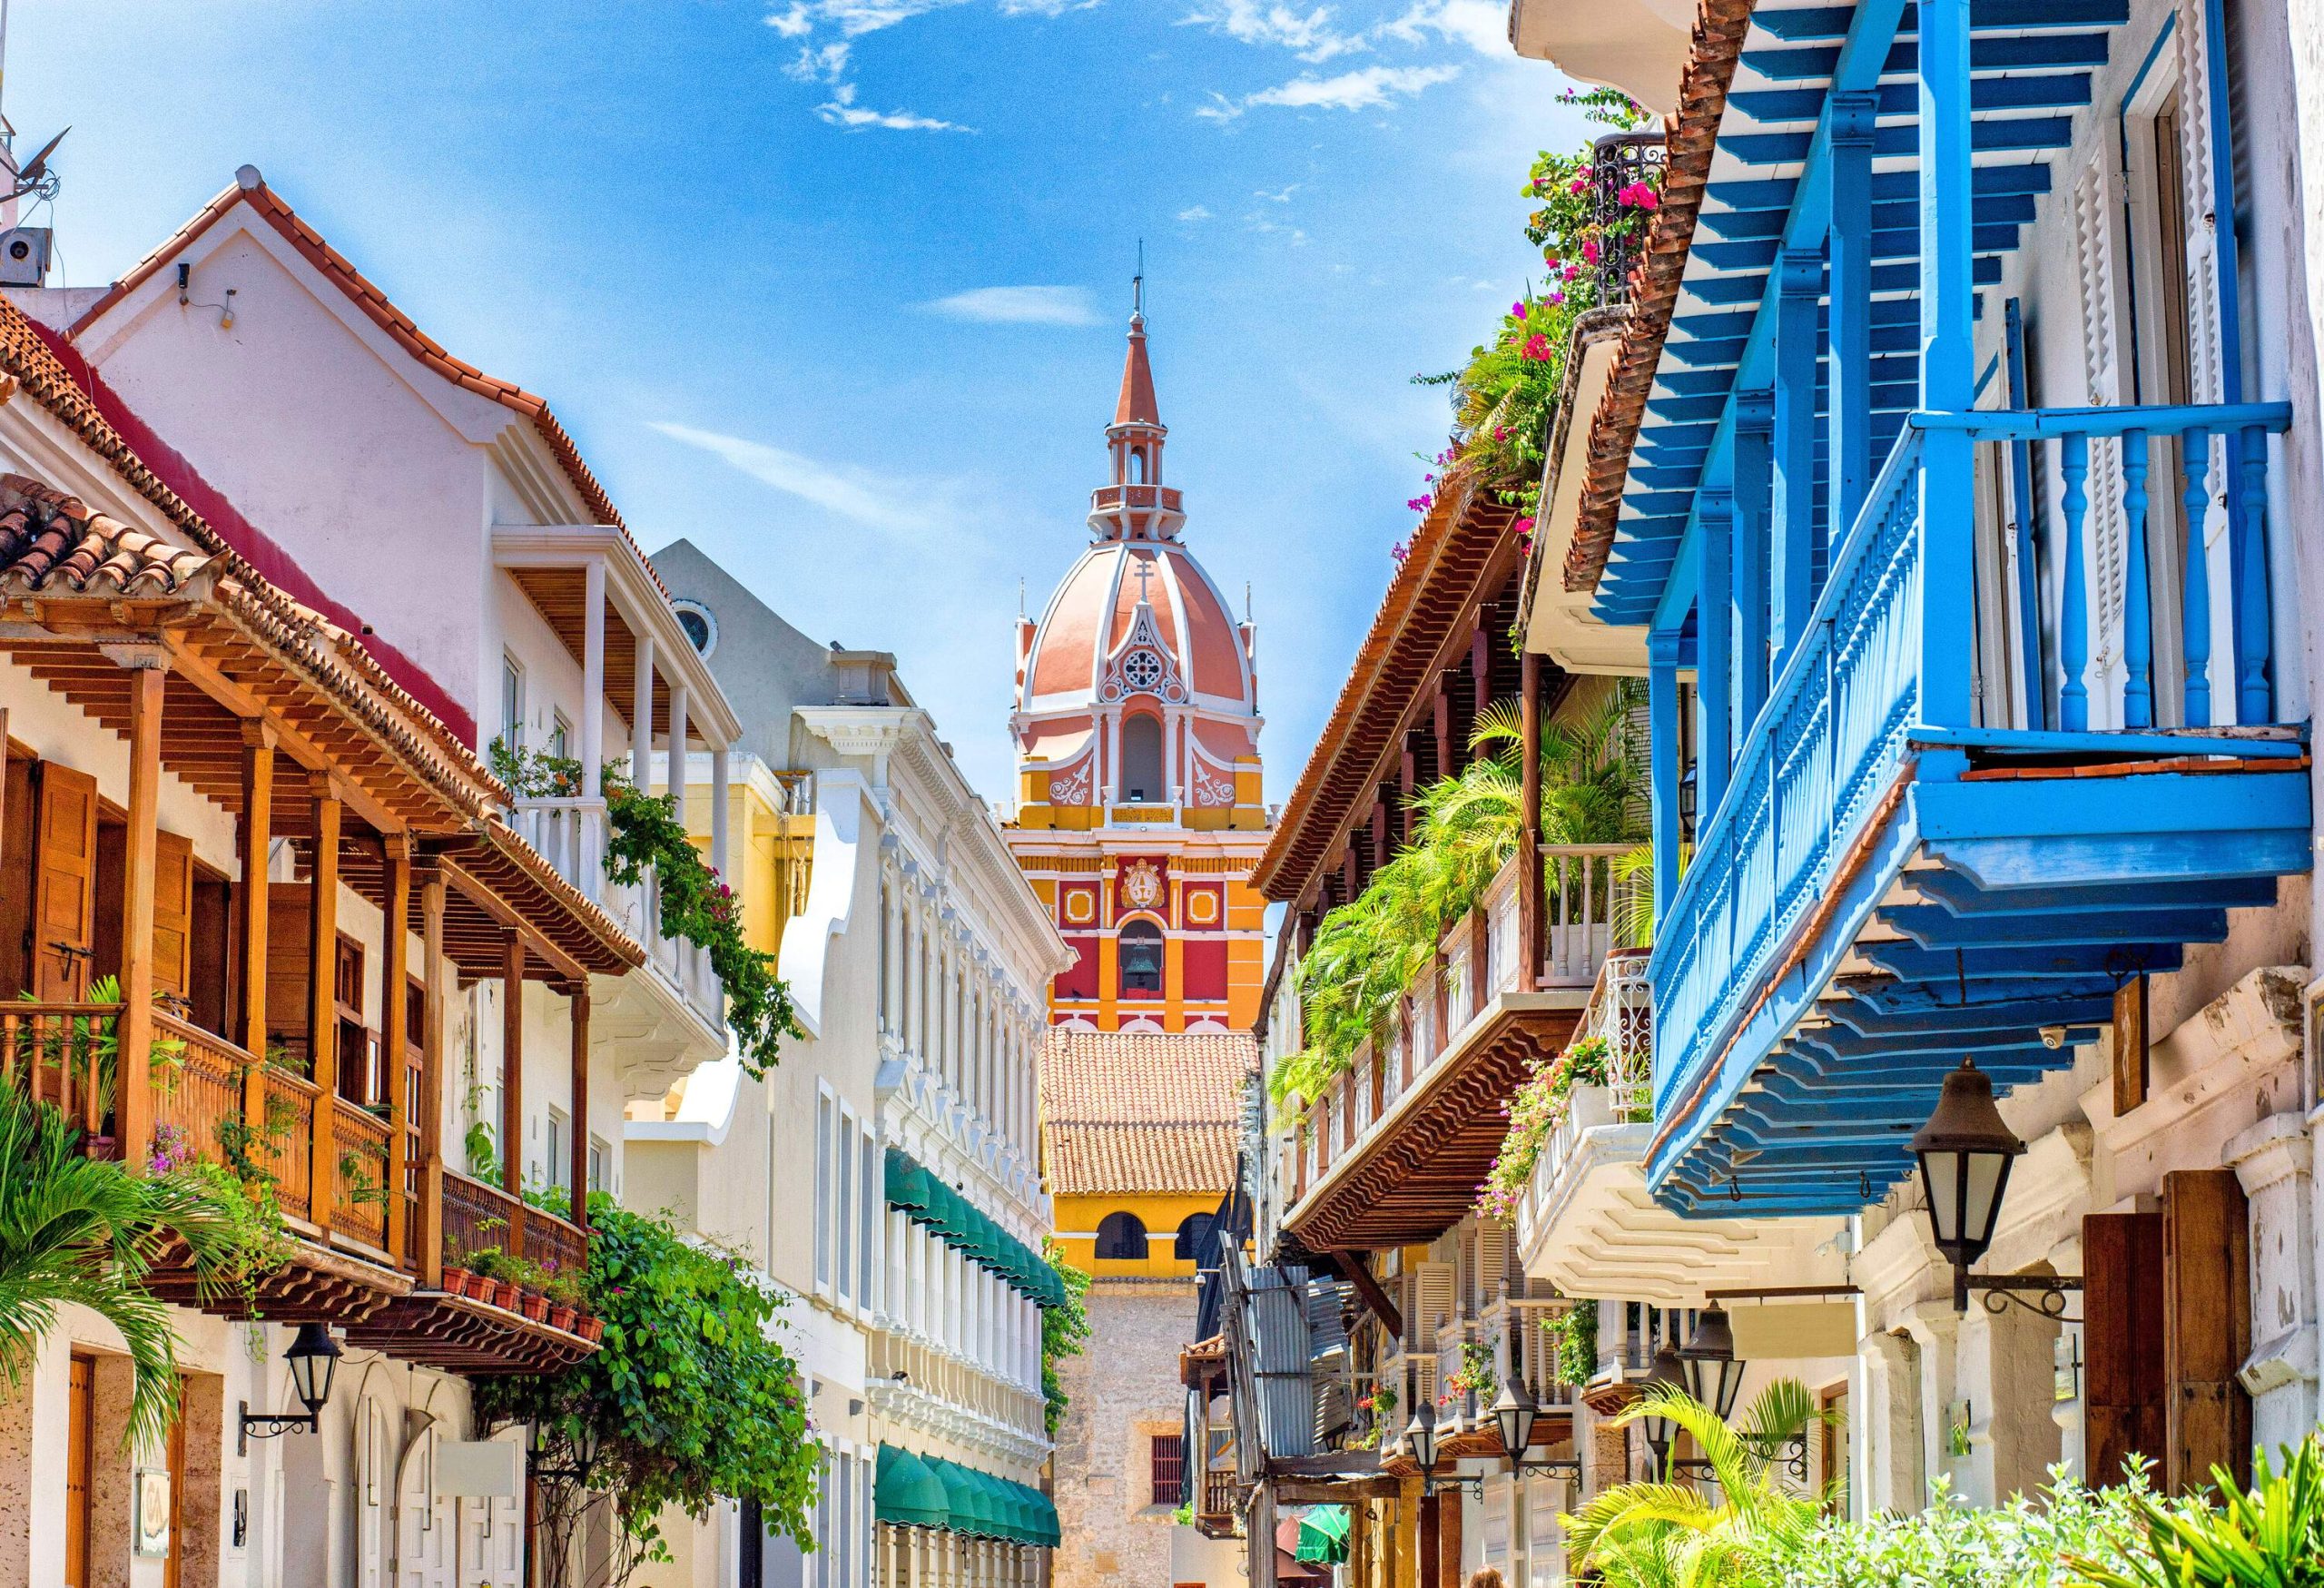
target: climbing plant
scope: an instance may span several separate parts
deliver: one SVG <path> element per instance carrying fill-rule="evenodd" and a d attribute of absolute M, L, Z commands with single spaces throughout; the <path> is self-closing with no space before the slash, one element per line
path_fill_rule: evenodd
<path fill-rule="evenodd" d="M 1041 1359 L 1046 1432 L 1054 1437 L 1070 1404 L 1057 1369 L 1063 1358 L 1082 1354 L 1092 1334 L 1086 1308 L 1086 1297 L 1092 1277 L 1070 1264 L 1054 1241 L 1044 1239 L 1044 1254 L 1061 1281 L 1066 1297 L 1062 1303 L 1042 1308 Z"/>

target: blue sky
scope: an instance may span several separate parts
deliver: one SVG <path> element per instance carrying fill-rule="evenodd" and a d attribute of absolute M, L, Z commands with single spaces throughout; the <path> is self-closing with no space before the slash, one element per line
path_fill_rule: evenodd
<path fill-rule="evenodd" d="M 648 6 L 535 0 L 389 6 L 271 0 L 14 0 L 4 108 L 29 141 L 71 123 L 54 218 L 65 281 L 96 284 L 133 261 L 250 163 L 455 354 L 547 396 L 648 547 L 689 535 L 816 638 L 892 649 L 981 793 L 1007 794 L 1010 633 L 1021 577 L 1037 607 L 1083 543 L 1087 492 L 1099 482 L 1136 247 L 1144 238 L 1157 380 L 1192 547 L 1229 592 L 1254 587 L 1271 798 L 1289 790 L 1383 587 L 1423 466 L 1446 430 L 1443 395 L 1409 378 L 1455 365 L 1519 289 L 1530 263 L 1517 190 L 1533 151 L 1586 136 L 1553 69 L 1512 57 L 1493 0 L 1404 0 L 1303 9 L 1220 0 L 678 0 Z"/>

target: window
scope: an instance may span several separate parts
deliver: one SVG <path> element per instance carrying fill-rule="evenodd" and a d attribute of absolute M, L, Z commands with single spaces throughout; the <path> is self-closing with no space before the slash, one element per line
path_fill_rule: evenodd
<path fill-rule="evenodd" d="M 814 1189 L 814 1281 L 819 1289 L 829 1286 L 831 1277 L 831 1217 L 832 1189 L 832 1099 L 827 1094 L 818 1096 L 816 1119 Z"/>
<path fill-rule="evenodd" d="M 551 726 L 547 743 L 547 753 L 550 756 L 561 759 L 568 757 L 571 754 L 569 747 L 571 735 L 570 723 L 562 712 L 553 712 Z"/>
<path fill-rule="evenodd" d="M 1130 483 L 1140 484 L 1147 483 L 1147 458 L 1143 449 L 1132 449 L 1129 458 L 1129 472 Z"/>
<path fill-rule="evenodd" d="M 859 1237 L 857 1258 L 859 1267 L 857 1292 L 859 1301 L 868 1308 L 873 1305 L 875 1233 L 881 1215 L 881 1199 L 876 1189 L 881 1161 L 874 1137 L 867 1131 L 862 1135 L 859 1159 Z"/>
<path fill-rule="evenodd" d="M 718 631 L 714 617 L 707 607 L 698 601 L 682 597 L 672 603 L 679 626 L 694 650 L 704 657 L 709 656 L 716 646 Z"/>
<path fill-rule="evenodd" d="M 1119 781 L 1123 797 L 1128 802 L 1160 801 L 1164 796 L 1164 757 L 1162 724 L 1157 717 L 1140 715 L 1125 717 L 1120 731 L 1121 768 Z M 1133 663 L 1142 655 L 1149 663 L 1154 661 L 1150 652 L 1133 654 Z"/>
<path fill-rule="evenodd" d="M 1215 1222 L 1215 1216 L 1206 1213 L 1189 1215 L 1178 1227 L 1174 1246 L 1174 1257 L 1181 1260 L 1202 1262 L 1209 1254 L 1206 1248 Z"/>
<path fill-rule="evenodd" d="M 593 1192 L 609 1189 L 606 1177 L 609 1149 L 605 1140 L 592 1134 L 589 1142 L 587 1165 L 588 1189 Z"/>
<path fill-rule="evenodd" d="M 568 1115 L 552 1107 L 547 1111 L 546 1150 L 547 1185 L 556 1189 L 570 1191 L 570 1148 L 572 1126 Z"/>
<path fill-rule="evenodd" d="M 1176 1433 L 1152 1435 L 1149 1446 L 1150 1504 L 1175 1508 L 1182 1503 L 1185 1465 L 1183 1435 Z"/>
<path fill-rule="evenodd" d="M 1096 1239 L 1094 1256 L 1100 1260 L 1145 1260 L 1148 1255 L 1147 1232 L 1142 1221 L 1134 1214 L 1124 1210 L 1107 1215 L 1100 1222 Z"/>
<path fill-rule="evenodd" d="M 1149 921 L 1139 920 L 1124 924 L 1118 935 L 1120 989 L 1124 995 L 1160 996 L 1164 991 L 1164 938 L 1160 928 Z"/>
<path fill-rule="evenodd" d="M 512 655 L 504 654 L 502 682 L 502 737 L 511 750 L 522 747 L 525 710 L 525 677 L 523 666 Z"/>
<path fill-rule="evenodd" d="M 854 1241 L 856 1198 L 855 1184 L 857 1136 L 852 1117 L 842 1113 L 838 1147 L 839 1153 L 837 1296 L 843 1302 L 853 1297 L 855 1265 L 851 1248 Z"/>

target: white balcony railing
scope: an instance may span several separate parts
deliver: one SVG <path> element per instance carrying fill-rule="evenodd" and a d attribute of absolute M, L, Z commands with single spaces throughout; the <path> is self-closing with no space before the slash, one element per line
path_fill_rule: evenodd
<path fill-rule="evenodd" d="M 1575 1160 L 1589 1132 L 1604 1127 L 1641 1120 L 1649 1115 L 1651 1082 L 1651 991 L 1646 950 L 1622 950 L 1609 956 L 1602 964 L 1577 1031 L 1577 1041 L 1601 1038 L 1607 1046 L 1604 1085 L 1576 1085 L 1570 1090 L 1566 1110 L 1543 1143 L 1516 1215 L 1520 1249 L 1530 1249 L 1537 1223 L 1554 1203 L 1561 1182 Z"/>
<path fill-rule="evenodd" d="M 636 885 L 620 885 L 606 875 L 603 861 L 606 847 L 606 804 L 602 798 L 556 797 L 519 799 L 510 816 L 516 833 L 547 861 L 561 877 L 607 914 L 646 950 L 649 965 L 699 1017 L 716 1029 L 724 1024 L 723 989 L 707 951 L 691 941 L 665 933 L 661 926 L 658 881 L 650 866 Z"/>

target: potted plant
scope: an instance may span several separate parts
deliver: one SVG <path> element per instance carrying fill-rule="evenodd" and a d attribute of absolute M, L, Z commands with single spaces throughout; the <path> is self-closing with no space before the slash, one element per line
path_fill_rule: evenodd
<path fill-rule="evenodd" d="M 534 1322 L 546 1322 L 548 1311 L 549 1304 L 546 1296 L 532 1288 L 519 1287 L 517 1300 L 518 1308 L 526 1318 Z"/>
<path fill-rule="evenodd" d="M 467 1270 L 458 1267 L 447 1265 L 441 1271 L 439 1285 L 441 1291 L 448 1296 L 458 1297 L 464 1296 L 470 1277 Z"/>
<path fill-rule="evenodd" d="M 576 1332 L 576 1327 L 577 1314 L 574 1307 L 559 1303 L 554 1303 L 550 1306 L 547 1319 L 549 1326 L 562 1333 L 572 1334 Z"/>
<path fill-rule="evenodd" d="M 585 1315 L 577 1319 L 577 1331 L 581 1338 L 594 1345 L 601 1341 L 604 1330 L 604 1321 L 594 1315 Z"/>

